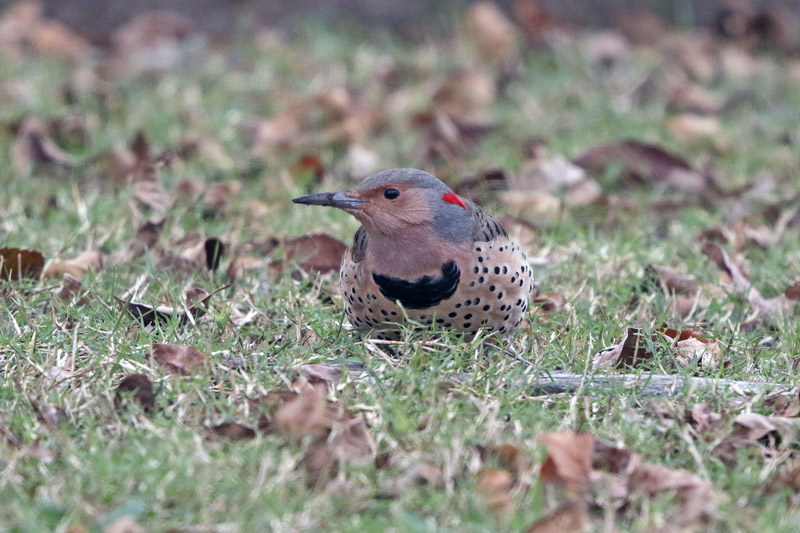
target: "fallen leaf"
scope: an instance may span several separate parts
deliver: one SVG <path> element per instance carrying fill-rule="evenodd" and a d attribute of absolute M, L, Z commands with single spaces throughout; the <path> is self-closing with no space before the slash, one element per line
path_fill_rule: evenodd
<path fill-rule="evenodd" d="M 546 516 L 538 520 L 527 529 L 527 533 L 584 533 L 592 530 L 592 523 L 585 504 L 578 502 L 570 502 L 562 505 Z"/>
<path fill-rule="evenodd" d="M 151 345 L 151 353 L 146 356 L 151 358 L 169 373 L 176 374 L 187 374 L 204 365 L 206 358 L 199 350 L 192 346 L 181 346 L 172 344 L 156 343 Z"/>
<path fill-rule="evenodd" d="M 672 269 L 665 267 L 654 267 L 654 271 L 659 275 L 664 288 L 667 293 L 695 295 L 699 289 L 698 284 L 690 277 L 679 273 Z"/>
<path fill-rule="evenodd" d="M 672 469 L 660 465 L 642 464 L 632 472 L 628 481 L 629 488 L 632 493 L 639 492 L 651 497 L 664 493 L 674 494 L 679 504 L 679 512 L 671 517 L 670 522 L 676 525 L 686 524 L 696 527 L 707 518 L 714 514 L 715 506 L 711 498 L 712 488 L 710 483 L 687 471 Z"/>
<path fill-rule="evenodd" d="M 39 279 L 44 267 L 45 260 L 43 255 L 39 252 L 34 250 L 4 247 L 0 249 L 0 276 L 5 280 Z"/>
<path fill-rule="evenodd" d="M 231 181 L 222 183 L 215 183 L 207 187 L 201 203 L 204 209 L 211 212 L 222 211 L 231 198 L 238 194 L 242 187 L 242 183 L 238 181 Z"/>
<path fill-rule="evenodd" d="M 517 52 L 517 41 L 516 30 L 513 25 L 495 3 L 487 1 L 472 3 L 467 14 L 467 25 L 480 53 L 485 59 L 502 63 L 507 63 L 514 59 Z"/>
<path fill-rule="evenodd" d="M 550 158 L 538 157 L 528 161 L 523 168 L 519 175 L 514 177 L 509 186 L 510 192 L 505 197 L 512 195 L 511 191 L 530 190 L 538 192 L 545 191 L 561 200 L 566 207 L 577 207 L 589 205 L 598 200 L 602 194 L 599 184 L 592 178 L 588 176 L 584 168 L 571 162 L 560 156 Z"/>
<path fill-rule="evenodd" d="M 82 286 L 81 282 L 70 274 L 69 273 L 65 273 L 62 278 L 62 284 L 57 294 L 60 299 L 69 302 L 74 302 L 75 305 L 80 306 L 86 305 L 90 301 L 91 297 L 88 293 L 84 294 L 81 298 L 75 299 L 80 293 Z"/>
<path fill-rule="evenodd" d="M 248 254 L 241 254 L 235 256 L 231 261 L 226 272 L 229 278 L 234 282 L 242 277 L 248 272 L 267 266 L 267 261 L 264 257 L 260 257 Z"/>
<path fill-rule="evenodd" d="M 514 483 L 511 474 L 506 470 L 500 469 L 486 468 L 478 471 L 476 486 L 486 499 L 486 503 L 490 508 L 501 511 L 508 512 L 512 511 L 513 503 L 511 493 Z"/>
<path fill-rule="evenodd" d="M 721 416 L 717 413 L 715 413 L 711 404 L 707 403 L 697 403 L 692 408 L 690 415 L 690 422 L 694 424 L 695 430 L 698 434 L 709 433 L 717 430 L 721 424 Z"/>
<path fill-rule="evenodd" d="M 795 440 L 800 432 L 800 420 L 796 418 L 790 418 L 773 416 L 769 417 L 756 413 L 742 413 L 735 419 L 732 431 L 714 448 L 713 453 L 729 465 L 736 465 L 738 450 L 752 446 L 758 445 L 766 449 L 772 449 L 787 445 Z"/>
<path fill-rule="evenodd" d="M 566 305 L 566 297 L 560 293 L 540 293 L 533 299 L 533 304 L 538 305 L 541 310 L 546 313 L 556 311 Z"/>
<path fill-rule="evenodd" d="M 208 427 L 209 433 L 215 436 L 225 438 L 234 441 L 255 439 L 256 434 L 254 429 L 235 422 L 226 422 L 215 426 Z"/>
<path fill-rule="evenodd" d="M 299 237 L 284 242 L 284 261 L 289 262 L 296 262 L 300 268 L 306 271 L 312 271 L 323 273 L 334 271 L 338 271 L 345 251 L 348 247 L 344 243 L 326 234 L 313 234 Z"/>
<path fill-rule="evenodd" d="M 469 121 L 486 112 L 493 103 L 496 96 L 495 81 L 489 74 L 480 70 L 473 69 L 459 71 L 452 74 L 442 83 L 433 95 L 433 102 L 436 110 L 443 112 L 452 119 L 459 121 Z"/>
<path fill-rule="evenodd" d="M 543 434 L 539 439 L 545 446 L 548 452 L 548 456 L 542 465 L 540 473 L 540 479 L 545 485 L 565 486 L 568 496 L 574 501 L 582 501 L 585 493 L 590 488 L 590 476 L 592 469 L 592 457 L 594 446 L 594 437 L 587 433 L 557 432 Z"/>
<path fill-rule="evenodd" d="M 620 32 L 613 30 L 588 32 L 582 39 L 582 46 L 584 54 L 591 62 L 604 67 L 609 67 L 626 59 L 630 56 L 630 47 L 626 38 Z"/>
<path fill-rule="evenodd" d="M 655 145 L 644 143 L 634 140 L 623 140 L 618 142 L 601 145 L 585 152 L 573 160 L 575 164 L 585 169 L 590 173 L 603 174 L 610 168 L 619 168 L 621 178 L 640 184 L 669 186 L 681 190 L 695 192 L 703 191 L 709 184 L 708 178 L 695 170 L 683 159 Z"/>
<path fill-rule="evenodd" d="M 300 366 L 300 370 L 308 377 L 310 383 L 338 383 L 341 379 L 342 373 L 341 368 L 318 364 L 305 364 Z"/>
<path fill-rule="evenodd" d="M 559 29 L 555 19 L 550 13 L 544 3 L 538 0 L 515 0 L 513 6 L 514 14 L 520 25 L 529 44 L 536 46 L 542 46 L 547 45 Z"/>
<path fill-rule="evenodd" d="M 641 360 L 649 360 L 654 355 L 646 350 L 646 343 L 641 334 L 641 329 L 629 326 L 625 330 L 622 338 L 617 344 L 599 351 L 593 358 L 592 363 L 594 371 L 609 369 L 619 365 L 630 366 L 636 366 Z"/>
<path fill-rule="evenodd" d="M 111 36 L 112 52 L 109 63 L 113 74 L 130 76 L 151 75 L 159 75 L 179 66 L 185 65 L 197 48 L 192 46 L 188 39 L 195 31 L 196 26 L 192 18 L 184 14 L 172 11 L 142 11 L 115 30 Z"/>
<path fill-rule="evenodd" d="M 50 164 L 69 169 L 74 168 L 77 163 L 76 159 L 56 145 L 54 141 L 46 135 L 44 124 L 37 119 L 30 118 L 24 121 L 19 130 L 19 134 L 10 149 L 11 160 L 14 167 L 20 175 L 27 175 L 32 171 L 34 163 Z"/>
<path fill-rule="evenodd" d="M 307 185 L 314 183 L 321 183 L 326 171 L 323 162 L 317 154 L 303 153 L 290 168 L 290 172 L 296 178 L 312 178 L 312 182 L 303 182 Z"/>
<path fill-rule="evenodd" d="M 65 411 L 60 407 L 56 405 L 50 404 L 39 405 L 36 401 L 30 400 L 32 406 L 37 415 L 37 418 L 45 424 L 50 429 L 56 429 L 68 420 L 68 417 Z"/>
<path fill-rule="evenodd" d="M 677 86 L 670 95 L 669 102 L 671 106 L 677 110 L 702 115 L 710 115 L 718 113 L 721 109 L 723 104 L 720 98 L 699 85 L 688 82 Z"/>
<path fill-rule="evenodd" d="M 330 426 L 330 422 L 327 412 L 325 401 L 325 389 L 321 386 L 310 385 L 302 388 L 297 396 L 283 404 L 277 412 L 274 418 L 275 427 L 283 434 L 296 438 L 301 438 L 308 435 L 318 435 L 326 433 Z"/>
<path fill-rule="evenodd" d="M 124 398 L 129 395 L 140 404 L 145 413 L 153 410 L 155 405 L 155 394 L 152 383 L 146 375 L 139 373 L 135 373 L 127 376 L 120 382 L 115 391 L 115 407 L 118 409 L 122 407 Z"/>
<path fill-rule="evenodd" d="M 702 245 L 701 251 L 715 263 L 731 280 L 734 290 L 744 295 L 750 304 L 765 316 L 785 314 L 791 312 L 797 300 L 800 283 L 793 284 L 782 294 L 772 298 L 764 298 L 758 289 L 754 287 L 749 279 L 740 266 L 720 247 L 715 243 L 707 241 Z"/>
<path fill-rule="evenodd" d="M 44 280 L 63 277 L 69 275 L 76 280 L 80 281 L 85 273 L 90 270 L 98 271 L 102 268 L 103 262 L 102 252 L 98 250 L 89 250 L 80 254 L 73 259 L 69 260 L 52 262 L 45 267 L 41 277 Z"/>
<path fill-rule="evenodd" d="M 689 113 L 685 113 L 667 119 L 667 127 L 678 142 L 687 145 L 694 145 L 706 141 L 716 141 L 716 146 L 720 147 L 721 126 L 718 118 L 714 116 L 706 116 Z"/>
<path fill-rule="evenodd" d="M 337 466 L 342 463 L 362 464 L 374 461 L 377 449 L 371 434 L 363 418 L 359 417 L 345 423 L 341 431 L 335 434 L 334 438 L 326 437 L 317 439 L 309 448 L 304 458 L 304 462 L 313 480 L 320 481 L 326 479 L 335 473 Z"/>

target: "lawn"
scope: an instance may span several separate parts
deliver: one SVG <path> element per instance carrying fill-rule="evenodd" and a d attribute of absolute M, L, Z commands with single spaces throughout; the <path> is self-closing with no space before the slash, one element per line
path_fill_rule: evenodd
<path fill-rule="evenodd" d="M 800 278 L 800 158 L 800 62 L 774 43 L 723 39 L 706 31 L 668 28 L 657 34 L 589 30 L 498 21 L 489 13 L 455 14 L 442 30 L 416 39 L 309 20 L 290 30 L 242 30 L 220 42 L 163 28 L 156 38 L 139 29 L 127 45 L 88 51 L 78 35 L 14 37 L 9 29 L 48 24 L 8 11 L 0 21 L 0 87 L 0 247 L 34 250 L 30 273 L 6 262 L 0 297 L 0 531 L 523 531 L 560 511 L 569 516 L 560 525 L 538 523 L 531 531 L 798 531 L 796 451 L 800 404 L 796 387 L 800 340 L 795 306 Z M 423 167 L 500 218 L 527 250 L 540 293 L 522 328 L 511 337 L 465 340 L 448 331 L 407 328 L 402 343 L 367 341 L 347 325 L 336 278 L 341 247 L 317 233 L 350 243 L 358 223 L 342 211 L 293 205 L 293 196 L 347 188 L 372 171 L 395 167 Z M 628 326 L 638 328 L 638 345 L 607 365 L 595 364 L 595 354 L 620 342 Z M 555 373 L 587 376 L 582 386 L 557 392 L 540 388 Z M 650 374 L 681 377 L 667 394 L 647 388 Z M 638 382 L 600 384 L 593 375 L 639 374 Z M 138 373 L 138 389 L 119 384 Z M 162 344 L 197 348 L 187 355 Z M 729 381 L 765 382 L 752 389 Z M 602 443 L 617 448 L 611 461 Z"/>

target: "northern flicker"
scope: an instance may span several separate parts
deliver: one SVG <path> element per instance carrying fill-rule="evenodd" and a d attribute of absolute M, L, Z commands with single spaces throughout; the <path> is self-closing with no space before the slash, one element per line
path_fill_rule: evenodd
<path fill-rule="evenodd" d="M 478 205 L 460 197 L 433 175 L 414 169 L 391 169 L 368 176 L 351 190 L 309 195 L 294 199 L 295 203 L 336 207 L 345 210 L 363 223 L 355 233 L 353 245 L 344 255 L 340 273 L 340 285 L 347 317 L 353 326 L 360 329 L 372 329 L 377 338 L 396 338 L 398 325 L 408 318 L 420 324 L 437 324 L 442 327 L 473 334 L 480 329 L 505 335 L 519 327 L 528 308 L 528 298 L 533 288 L 532 274 L 525 253 L 518 243 L 512 241 L 498 221 L 484 213 Z"/>

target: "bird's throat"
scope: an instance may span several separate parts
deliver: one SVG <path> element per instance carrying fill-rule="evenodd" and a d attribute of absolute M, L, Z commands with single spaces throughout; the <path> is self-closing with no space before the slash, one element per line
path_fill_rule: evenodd
<path fill-rule="evenodd" d="M 437 238 L 430 230 L 421 230 L 405 232 L 401 235 L 390 238 L 379 235 L 370 235 L 365 257 L 366 265 L 371 271 L 396 278 L 408 280 L 412 280 L 428 275 L 436 275 L 440 274 L 442 266 L 451 261 L 458 263 L 465 261 L 470 249 L 462 244 L 453 243 L 441 238 Z"/>

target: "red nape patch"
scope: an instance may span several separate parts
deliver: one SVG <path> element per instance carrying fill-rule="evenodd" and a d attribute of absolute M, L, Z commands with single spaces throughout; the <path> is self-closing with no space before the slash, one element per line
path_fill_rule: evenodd
<path fill-rule="evenodd" d="M 443 201 L 447 202 L 452 204 L 459 205 L 466 210 L 466 206 L 459 196 L 453 193 L 445 193 L 442 198 Z"/>

